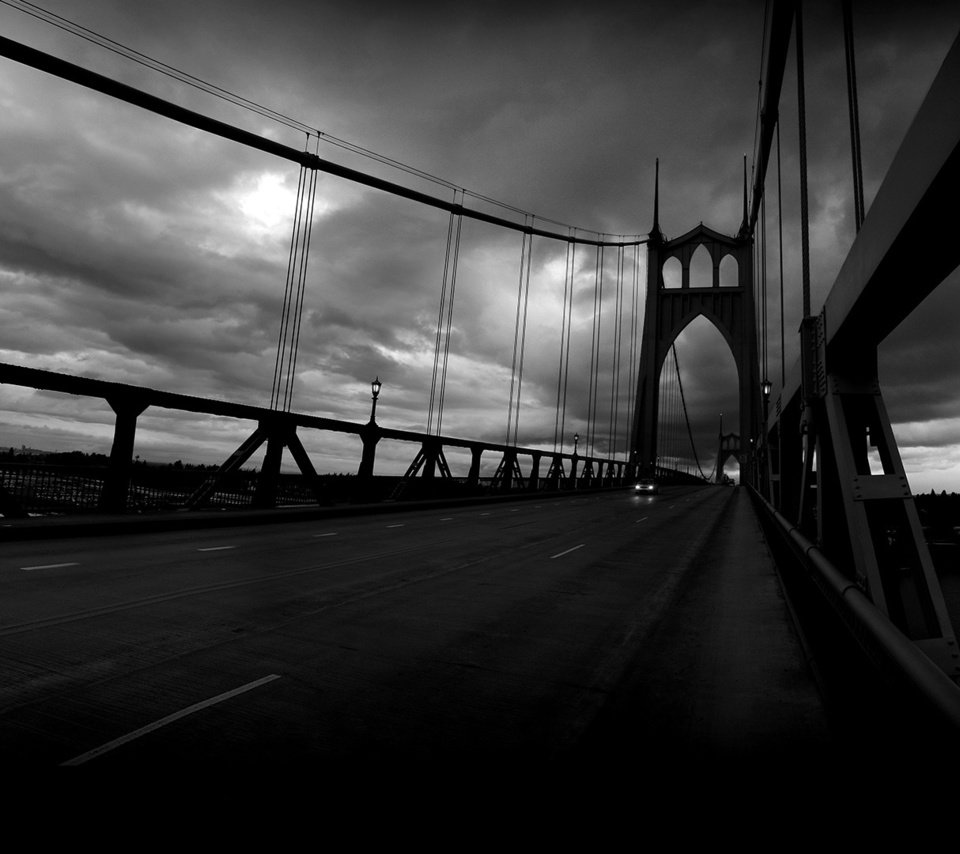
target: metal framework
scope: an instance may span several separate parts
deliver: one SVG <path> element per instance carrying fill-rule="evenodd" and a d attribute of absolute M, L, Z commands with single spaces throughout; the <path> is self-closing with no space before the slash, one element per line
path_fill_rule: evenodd
<path fill-rule="evenodd" d="M 952 218 L 943 213 L 954 208 L 960 179 L 960 38 L 952 46 L 881 187 L 819 315 L 804 318 L 801 328 L 801 357 L 783 387 L 774 391 L 775 408 L 764 425 L 760 458 L 768 462 L 755 481 L 780 518 L 833 567 L 838 568 L 890 623 L 956 682 L 960 682 L 960 654 L 881 393 L 877 367 L 877 347 L 960 263 L 960 247 Z"/>

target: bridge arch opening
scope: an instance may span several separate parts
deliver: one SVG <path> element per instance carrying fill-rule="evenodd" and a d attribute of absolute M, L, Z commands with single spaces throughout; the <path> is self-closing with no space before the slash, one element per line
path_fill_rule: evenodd
<path fill-rule="evenodd" d="M 661 367 L 658 421 L 658 452 L 662 465 L 697 477 L 701 472 L 713 481 L 716 476 L 716 467 L 721 448 L 721 434 L 741 434 L 739 398 L 739 375 L 735 359 L 729 344 L 712 320 L 701 314 L 693 318 L 677 335 Z M 739 481 L 739 461 L 735 455 L 724 460 L 721 473 Z M 678 363 L 683 394 L 681 402 L 675 374 Z"/>
<path fill-rule="evenodd" d="M 667 289 L 678 289 L 682 287 L 682 265 L 680 259 L 674 256 L 666 260 L 662 267 L 662 271 L 663 287 Z"/>
<path fill-rule="evenodd" d="M 689 287 L 694 288 L 709 288 L 713 286 L 713 261 L 709 250 L 701 243 L 694 252 L 690 261 L 689 272 Z"/>
<path fill-rule="evenodd" d="M 722 258 L 719 268 L 719 283 L 720 287 L 735 287 L 739 286 L 739 266 L 735 257 L 731 254 L 727 254 Z"/>

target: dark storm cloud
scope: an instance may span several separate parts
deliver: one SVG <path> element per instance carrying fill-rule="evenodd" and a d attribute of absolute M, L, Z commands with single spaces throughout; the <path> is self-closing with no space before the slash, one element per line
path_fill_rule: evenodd
<path fill-rule="evenodd" d="M 262 3 L 180 0 L 135 7 L 113 0 L 76 4 L 48 0 L 49 7 L 121 42 L 319 128 L 545 218 L 600 233 L 645 234 L 651 226 L 654 159 L 661 159 L 660 223 L 671 238 L 702 222 L 734 234 L 742 216 L 743 154 L 752 155 L 763 3 L 484 3 L 480 4 L 293 2 L 267 11 Z M 5 359 L 225 398 L 263 402 L 269 396 L 297 178 L 294 167 L 3 61 L 0 134 L 0 267 L 6 294 L 0 313 Z M 394 425 L 423 427 L 431 381 L 447 227 L 446 214 L 321 175 L 305 299 L 297 407 L 339 417 L 364 418 L 372 375 L 384 378 L 383 414 Z M 458 272 L 444 423 L 454 433 L 502 439 L 510 386 L 521 235 L 465 220 Z M 855 8 L 865 177 L 868 205 L 958 25 L 952 5 L 870 3 Z M 830 4 L 806 4 L 812 272 L 815 311 L 832 283 L 853 237 L 848 138 L 838 11 Z M 958 288 L 950 288 L 926 322 L 909 323 L 883 347 L 882 377 L 896 422 L 943 418 L 956 394 L 950 318 Z M 563 292 L 563 246 L 539 240 L 534 243 L 520 441 L 553 443 Z M 0 9 L 6 35 L 297 148 L 304 135 L 176 82 L 7 8 Z M 715 445 L 719 408 L 732 425 L 737 391 L 732 357 L 709 335 L 694 334 L 678 349 L 698 444 Z M 790 58 L 782 104 L 787 361 L 793 364 L 800 315 L 795 80 Z M 567 396 L 566 432 L 583 431 L 588 419 L 595 256 L 580 246 Z M 451 190 L 346 151 L 327 139 L 320 155 L 445 198 Z M 596 366 L 597 412 L 609 413 L 615 367 L 608 351 Z M 606 257 L 602 329 L 610 336 L 612 274 Z M 203 446 L 203 426 L 192 422 L 183 431 Z M 157 448 L 167 416 L 147 436 Z M 210 435 L 234 437 L 237 427 L 220 425 Z M 628 382 L 622 377 L 619 408 L 626 407 Z M 772 332 L 771 356 L 779 356 L 779 334 Z"/>

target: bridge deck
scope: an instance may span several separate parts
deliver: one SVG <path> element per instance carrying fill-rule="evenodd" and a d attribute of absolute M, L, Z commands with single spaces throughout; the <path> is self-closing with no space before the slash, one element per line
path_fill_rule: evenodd
<path fill-rule="evenodd" d="M 640 756 L 655 754 L 665 761 L 717 764 L 739 762 L 822 761 L 836 749 L 824 708 L 803 644 L 791 616 L 752 504 L 745 489 L 730 490 L 727 504 L 692 561 L 677 595 L 631 666 L 629 677 L 594 728 L 610 751 L 628 750 Z"/>
<path fill-rule="evenodd" d="M 754 764 L 783 769 L 836 760 L 839 746 L 793 623 L 749 497 L 743 489 L 671 487 L 652 499 L 623 492 L 306 521 L 291 524 L 7 542 L 0 572 L 0 666 L 8 676 L 0 688 L 0 752 L 9 768 L 51 768 L 73 761 L 120 778 L 131 769 L 293 767 L 400 769 L 434 763 L 459 772 L 481 766 L 679 769 Z"/>

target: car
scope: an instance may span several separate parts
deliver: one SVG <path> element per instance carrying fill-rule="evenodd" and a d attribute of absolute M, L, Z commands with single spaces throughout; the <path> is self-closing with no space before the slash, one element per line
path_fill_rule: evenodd
<path fill-rule="evenodd" d="M 638 480 L 635 484 L 634 489 L 635 493 L 642 494 L 658 494 L 659 490 L 657 483 L 654 479 L 645 478 Z"/>

